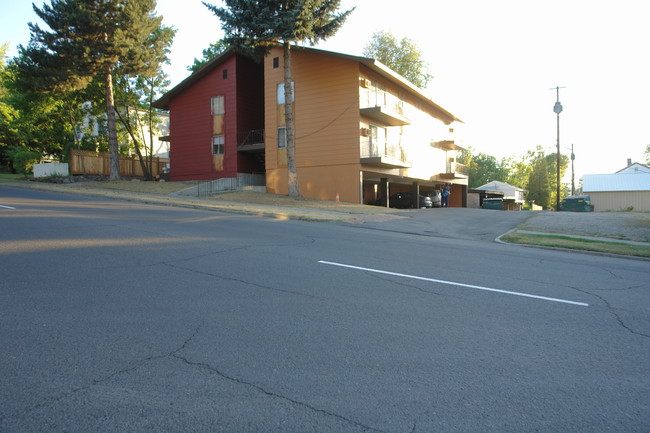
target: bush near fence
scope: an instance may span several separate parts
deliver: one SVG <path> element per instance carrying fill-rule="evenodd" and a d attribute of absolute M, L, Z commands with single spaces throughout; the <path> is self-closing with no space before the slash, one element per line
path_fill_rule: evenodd
<path fill-rule="evenodd" d="M 70 152 L 70 175 L 95 175 L 110 176 L 110 154 L 106 152 L 99 152 L 71 149 Z M 128 177 L 145 177 L 138 157 L 134 155 L 132 156 L 119 156 L 120 175 Z M 160 176 L 163 172 L 163 168 L 167 167 L 170 159 L 154 157 L 152 161 L 151 173 L 153 177 Z M 150 162 L 147 157 L 146 163 Z"/>

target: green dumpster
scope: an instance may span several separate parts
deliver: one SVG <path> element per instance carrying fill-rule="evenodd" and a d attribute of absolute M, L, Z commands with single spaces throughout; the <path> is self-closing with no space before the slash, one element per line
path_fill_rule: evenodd
<path fill-rule="evenodd" d="M 483 200 L 482 209 L 502 210 L 503 208 L 503 199 L 501 198 L 486 198 Z"/>
<path fill-rule="evenodd" d="M 589 195 L 577 195 L 573 196 L 569 196 L 563 199 L 560 208 L 561 211 L 580 212 L 590 212 L 594 210 L 594 207 L 591 203 L 591 199 Z"/>

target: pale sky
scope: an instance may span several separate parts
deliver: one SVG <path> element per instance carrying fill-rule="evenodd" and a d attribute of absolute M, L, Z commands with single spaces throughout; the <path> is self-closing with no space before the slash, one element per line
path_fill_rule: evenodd
<path fill-rule="evenodd" d="M 374 31 L 387 30 L 399 38 L 412 38 L 423 52 L 434 79 L 424 93 L 465 122 L 462 145 L 499 158 L 511 156 L 519 158 L 540 144 L 547 152 L 554 152 L 556 144 L 556 116 L 553 109 L 556 99 L 555 87 L 560 85 L 560 100 L 564 109 L 560 116 L 560 151 L 568 155 L 574 144 L 576 181 L 584 174 L 612 173 L 625 167 L 627 159 L 643 163 L 643 153 L 650 139 L 650 27 L 647 23 L 650 7 L 648 0 L 489 0 L 457 0 L 442 2 L 415 0 L 342 0 L 342 10 L 356 5 L 356 10 L 337 35 L 316 47 L 359 56 Z M 212 42 L 223 37 L 219 20 L 198 0 L 158 0 L 158 14 L 163 16 L 165 24 L 177 30 L 167 71 L 174 86 L 189 74 L 186 68 Z M 22 0 L 0 0 L 0 43 L 10 42 L 9 56 L 16 55 L 15 45 L 29 42 L 28 22 L 37 20 L 29 2 Z"/>

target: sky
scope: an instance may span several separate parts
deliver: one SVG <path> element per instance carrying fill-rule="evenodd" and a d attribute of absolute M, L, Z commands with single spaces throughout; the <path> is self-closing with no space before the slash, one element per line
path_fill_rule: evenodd
<path fill-rule="evenodd" d="M 548 153 L 555 152 L 557 141 L 557 117 L 553 110 L 556 100 L 556 87 L 560 87 L 559 98 L 563 108 L 560 118 L 560 151 L 568 156 L 574 147 L 576 183 L 583 174 L 613 173 L 625 167 L 628 159 L 644 164 L 644 152 L 650 140 L 650 28 L 647 24 L 650 8 L 647 0 L 456 0 L 441 2 L 417 0 L 341 0 L 341 10 L 357 7 L 336 36 L 318 44 L 317 48 L 359 56 L 373 33 L 382 30 L 391 32 L 398 38 L 409 37 L 420 48 L 434 78 L 423 93 L 463 121 L 461 145 L 500 158 L 521 158 L 539 145 Z M 157 0 L 157 11 L 165 24 L 177 30 L 170 57 L 171 64 L 164 67 L 174 86 L 189 75 L 187 69 L 208 45 L 224 36 L 219 21 L 199 0 Z M 17 55 L 16 46 L 29 42 L 28 22 L 39 22 L 30 2 L 23 0 L 0 0 L 0 43 L 9 42 L 9 57 Z M 570 171 L 563 179 L 570 182 Z M 212 4 L 221 5 L 220 0 L 212 0 Z"/>

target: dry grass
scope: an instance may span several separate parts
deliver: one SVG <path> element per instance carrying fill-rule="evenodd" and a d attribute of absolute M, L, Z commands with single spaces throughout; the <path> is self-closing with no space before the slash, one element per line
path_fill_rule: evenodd
<path fill-rule="evenodd" d="M 650 246 L 629 244 L 616 242 L 608 242 L 576 238 L 567 236 L 547 235 L 518 233 L 514 232 L 500 237 L 503 242 L 511 243 L 572 249 L 634 256 L 645 257 L 650 257 Z"/>
<path fill-rule="evenodd" d="M 228 192 L 218 194 L 208 197 L 209 199 L 227 201 L 246 203 L 269 205 L 283 207 L 295 208 L 316 209 L 326 211 L 344 212 L 358 214 L 384 214 L 397 211 L 394 209 L 389 209 L 376 206 L 364 205 L 332 201 L 305 199 L 295 199 L 286 195 L 269 194 L 254 192 Z"/>
<path fill-rule="evenodd" d="M 397 210 L 373 206 L 331 201 L 304 199 L 295 199 L 285 195 L 270 194 L 254 192 L 225 192 L 202 198 L 210 200 L 266 205 L 291 208 L 310 209 L 356 214 L 385 214 L 395 212 Z M 95 188 L 124 191 L 136 193 L 157 194 L 167 195 L 195 186 L 197 182 L 156 182 L 121 180 L 119 181 L 93 181 L 76 183 L 75 186 L 81 188 Z"/>
<path fill-rule="evenodd" d="M 181 190 L 189 188 L 195 185 L 195 182 L 161 182 L 129 180 L 120 180 L 118 181 L 98 181 L 80 182 L 75 184 L 76 186 L 83 187 L 99 188 L 116 190 L 134 192 L 138 192 L 152 194 L 169 194 L 177 192 Z"/>

